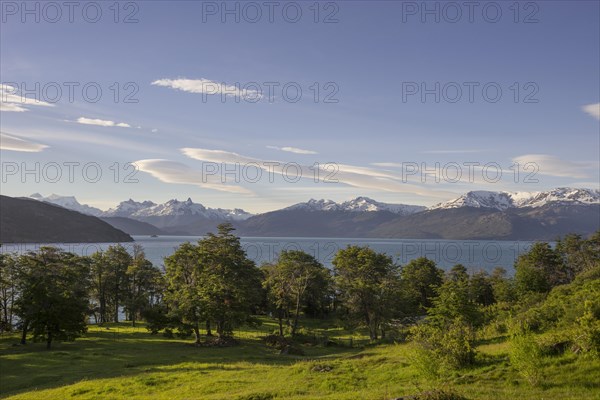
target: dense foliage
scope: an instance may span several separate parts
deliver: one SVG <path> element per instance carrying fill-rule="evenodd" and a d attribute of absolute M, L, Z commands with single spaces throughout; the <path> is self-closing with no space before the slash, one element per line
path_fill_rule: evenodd
<path fill-rule="evenodd" d="M 531 385 L 538 385 L 544 379 L 538 374 L 539 360 L 549 355 L 568 351 L 585 356 L 600 356 L 600 232 L 587 239 L 570 234 L 553 245 L 536 243 L 516 260 L 514 278 L 498 267 L 490 274 L 483 271 L 471 273 L 460 264 L 445 272 L 428 258 L 418 258 L 402 266 L 395 264 L 391 258 L 367 247 L 349 246 L 335 254 L 332 271 L 303 251 L 283 251 L 274 262 L 257 267 L 246 255 L 230 224 L 222 224 L 216 234 L 209 234 L 195 244 L 183 243 L 164 261 L 165 271 L 156 268 L 146 259 L 142 248 L 136 245 L 130 253 L 119 244 L 85 258 L 49 246 L 23 255 L 0 254 L 0 327 L 1 331 L 20 330 L 22 339 L 44 340 L 49 348 L 53 340 L 73 340 L 85 332 L 90 319 L 99 324 L 119 321 L 123 316 L 134 325 L 141 318 L 150 331 L 172 336 L 174 331 L 183 338 L 194 334 L 196 344 L 216 333 L 220 340 L 230 337 L 238 326 L 256 324 L 256 315 L 265 315 L 277 322 L 276 336 L 293 339 L 303 334 L 302 321 L 305 316 L 325 318 L 336 326 L 338 320 L 346 328 L 365 332 L 371 340 L 411 340 L 414 346 L 413 364 L 425 375 L 441 379 L 449 372 L 477 363 L 476 343 L 485 338 L 506 335 L 512 342 L 510 362 Z"/>

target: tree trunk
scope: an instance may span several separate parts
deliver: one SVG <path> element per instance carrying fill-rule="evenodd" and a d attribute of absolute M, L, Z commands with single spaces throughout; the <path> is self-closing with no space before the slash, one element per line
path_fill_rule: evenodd
<path fill-rule="evenodd" d="M 8 299 L 4 298 L 6 299 L 3 302 L 3 322 L 5 326 L 5 328 L 8 332 L 9 331 L 13 329 L 10 329 L 12 324 L 9 322 L 8 313 Z"/>
<path fill-rule="evenodd" d="M 115 290 L 115 309 L 114 322 L 117 323 L 119 322 L 119 296 L 120 290 L 119 279 L 120 279 L 118 274 L 116 270 L 115 272 L 115 277 L 116 281 Z"/>
<path fill-rule="evenodd" d="M 373 340 L 377 340 L 378 338 L 377 330 L 371 327 L 369 327 L 370 335 L 370 339 Z"/>
<path fill-rule="evenodd" d="M 100 315 L 100 319 L 101 323 L 103 323 L 107 322 L 106 313 L 106 301 L 105 296 L 106 295 L 102 294 L 100 300 L 100 309 L 99 311 Z"/>
<path fill-rule="evenodd" d="M 195 343 L 196 345 L 200 344 L 200 336 L 199 325 L 197 322 L 194 326 L 194 327 Z"/>
<path fill-rule="evenodd" d="M 211 328 L 211 325 L 210 320 L 206 320 L 206 335 L 210 337 L 213 336 Z"/>
<path fill-rule="evenodd" d="M 283 331 L 283 318 L 282 311 L 280 310 L 278 310 L 278 316 L 279 330 L 279 334 L 280 336 L 284 336 Z"/>
<path fill-rule="evenodd" d="M 296 300 L 296 304 L 295 311 L 294 320 L 291 331 L 292 336 L 295 336 L 298 323 L 298 322 L 300 307 L 300 295 L 298 295 Z"/>
<path fill-rule="evenodd" d="M 47 336 L 46 349 L 50 350 L 49 349 L 51 348 L 52 338 L 52 334 L 50 330 L 48 330 Z"/>
<path fill-rule="evenodd" d="M 23 323 L 22 330 L 22 334 L 20 343 L 23 345 L 27 344 L 26 343 L 26 340 L 28 328 L 29 321 L 25 320 Z"/>
<path fill-rule="evenodd" d="M 370 339 L 372 340 L 376 340 L 377 338 L 377 332 L 375 327 L 375 329 L 373 328 L 371 319 L 368 310 L 365 310 L 364 315 L 366 326 L 368 327 L 369 331 Z"/>
<path fill-rule="evenodd" d="M 225 336 L 224 333 L 224 321 L 217 321 L 216 325 L 217 333 L 217 334 L 220 338 Z"/>
<path fill-rule="evenodd" d="M 382 326 L 381 331 L 381 339 L 385 339 L 386 337 L 385 329 Z"/>

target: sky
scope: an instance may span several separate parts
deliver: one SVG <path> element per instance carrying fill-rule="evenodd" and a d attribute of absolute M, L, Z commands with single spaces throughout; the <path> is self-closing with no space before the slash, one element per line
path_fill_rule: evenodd
<path fill-rule="evenodd" d="M 364 195 L 388 203 L 433 205 L 472 190 L 513 191 L 540 191 L 558 187 L 600 188 L 600 1 L 474 2 L 345 1 L 303 2 L 102 1 L 92 2 L 0 2 L 0 110 L 2 195 L 17 196 L 60 194 L 76 196 L 81 203 L 107 209 L 126 199 L 160 201 L 189 198 L 208 207 L 241 208 L 251 212 L 270 211 L 313 198 L 343 201 Z"/>

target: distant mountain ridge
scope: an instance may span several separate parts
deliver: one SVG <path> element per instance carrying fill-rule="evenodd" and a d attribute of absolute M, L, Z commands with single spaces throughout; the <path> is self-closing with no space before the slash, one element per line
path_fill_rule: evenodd
<path fill-rule="evenodd" d="M 232 222 L 240 235 L 249 236 L 381 237 L 467 239 L 497 239 L 501 238 L 518 240 L 553 239 L 555 235 L 573 232 L 587 234 L 600 228 L 600 191 L 594 189 L 558 188 L 542 192 L 513 192 L 471 191 L 451 200 L 429 207 L 413 205 L 383 203 L 364 196 L 339 203 L 332 200 L 313 199 L 278 210 L 254 215 L 241 209 L 208 208 L 188 198 L 185 202 L 173 199 L 159 205 L 151 201 L 138 202 L 129 199 L 106 211 L 80 204 L 74 197 L 53 195 L 45 198 L 38 194 L 31 197 L 85 213 L 94 213 L 108 222 L 130 234 L 202 235 L 214 230 L 219 223 Z"/>
<path fill-rule="evenodd" d="M 463 207 L 486 208 L 494 209 L 503 211 L 510 208 L 541 207 L 551 203 L 594 204 L 600 203 L 600 190 L 588 189 L 562 188 L 559 188 L 544 192 L 504 192 L 482 191 L 471 191 L 455 199 L 427 208 L 430 210 L 459 208 Z"/>
<path fill-rule="evenodd" d="M 29 196 L 29 197 L 36 200 L 60 206 L 64 208 L 79 212 L 85 214 L 95 216 L 100 216 L 103 212 L 102 210 L 97 208 L 86 205 L 83 205 L 78 202 L 74 196 L 62 196 L 54 194 L 47 197 L 43 197 L 40 193 L 35 193 Z"/>
<path fill-rule="evenodd" d="M 379 202 L 367 197 L 362 196 L 342 203 L 337 203 L 332 200 L 320 200 L 310 199 L 308 202 L 295 204 L 284 209 L 285 210 L 297 210 L 320 211 L 337 211 L 360 212 L 368 212 L 387 211 L 395 214 L 408 215 L 425 210 L 427 207 L 423 206 L 399 204 L 391 204 Z"/>

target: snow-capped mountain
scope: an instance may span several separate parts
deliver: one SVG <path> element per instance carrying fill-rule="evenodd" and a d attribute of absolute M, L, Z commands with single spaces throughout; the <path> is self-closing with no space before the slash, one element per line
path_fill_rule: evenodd
<path fill-rule="evenodd" d="M 519 207 L 538 207 L 550 203 L 565 203 L 588 204 L 595 204 L 600 203 L 600 190 L 567 188 L 558 188 L 549 191 L 543 192 L 532 193 L 531 196 L 525 199 L 519 199 L 515 197 L 515 203 Z"/>
<path fill-rule="evenodd" d="M 120 203 L 114 208 L 109 209 L 102 214 L 102 216 L 107 217 L 130 217 L 136 213 L 145 209 L 150 208 L 156 206 L 156 203 L 150 202 L 152 201 L 137 202 L 131 199 Z"/>
<path fill-rule="evenodd" d="M 233 210 L 217 208 L 218 209 L 208 208 L 199 203 L 195 203 L 189 198 L 185 201 L 179 201 L 175 199 L 170 200 L 162 204 L 156 204 L 149 202 L 143 202 L 151 205 L 137 209 L 128 216 L 132 218 L 173 216 L 198 215 L 213 220 L 217 220 L 221 219 L 228 220 L 244 220 L 253 215 L 241 209 L 233 209 Z"/>
<path fill-rule="evenodd" d="M 99 216 L 104 212 L 97 208 L 89 206 L 84 204 L 80 204 L 74 196 L 63 196 L 55 194 L 45 197 L 38 193 L 35 193 L 29 196 L 32 199 L 60 206 L 64 208 L 79 212 L 85 214 L 95 216 Z"/>
<path fill-rule="evenodd" d="M 322 199 L 318 200 L 314 199 L 310 199 L 309 201 L 295 204 L 291 206 L 284 208 L 286 210 L 295 210 L 318 211 L 341 211 L 341 205 L 332 200 Z"/>
<path fill-rule="evenodd" d="M 343 209 L 349 211 L 363 212 L 382 211 L 387 211 L 401 215 L 407 215 L 422 211 L 427 208 L 423 206 L 400 204 L 392 204 L 379 202 L 367 197 L 359 197 L 341 204 Z"/>
<path fill-rule="evenodd" d="M 506 192 L 478 191 L 471 191 L 455 199 L 432 206 L 428 209 L 448 209 L 465 207 L 484 208 L 491 208 L 499 210 L 505 210 L 514 206 L 513 204 L 513 200 L 510 193 Z"/>
<path fill-rule="evenodd" d="M 45 197 L 38 193 L 35 193 L 28 197 L 37 200 L 53 204 L 85 214 L 102 217 L 123 217 L 135 219 L 143 219 L 151 217 L 200 216 L 212 220 L 225 220 L 238 221 L 247 219 L 253 215 L 241 209 L 234 209 L 208 208 L 199 203 L 195 203 L 189 198 L 185 201 L 179 201 L 175 199 L 170 200 L 162 204 L 157 204 L 151 201 L 138 202 L 131 199 L 121 202 L 117 206 L 106 211 L 80 203 L 72 196 L 62 196 L 54 194 Z"/>
<path fill-rule="evenodd" d="M 103 217 L 109 217 L 114 216 L 113 212 L 118 209 L 122 216 L 150 224 L 162 230 L 171 234 L 204 234 L 215 229 L 217 225 L 223 222 L 240 222 L 249 218 L 253 215 L 241 209 L 233 209 L 209 208 L 199 203 L 195 203 L 189 198 L 185 201 L 180 201 L 176 199 L 172 199 L 162 204 L 158 204 L 148 201 L 140 203 L 130 200 L 119 204 L 114 210 L 110 210 L 103 214 Z"/>
<path fill-rule="evenodd" d="M 319 200 L 311 199 L 307 202 L 296 204 L 286 208 L 288 210 L 324 211 L 338 211 L 361 212 L 367 212 L 386 211 L 401 215 L 409 215 L 426 209 L 426 207 L 421 206 L 398 204 L 389 204 L 376 201 L 367 197 L 359 197 L 342 203 L 337 203 L 332 200 Z"/>
<path fill-rule="evenodd" d="M 202 235 L 208 232 L 214 232 L 218 224 L 229 221 L 233 223 L 239 234 L 245 236 L 359 237 L 394 237 L 411 238 L 548 240 L 574 231 L 586 235 L 599 229 L 600 191 L 595 189 L 558 188 L 542 192 L 511 192 L 473 191 L 432 207 L 382 203 L 367 197 L 361 197 L 338 203 L 331 200 L 311 200 L 267 213 L 253 215 L 241 209 L 210 208 L 189 199 L 182 201 L 175 199 L 159 204 L 149 201 L 139 202 L 129 199 L 106 211 L 80 204 L 74 197 L 53 195 L 46 198 L 35 193 L 31 198 L 55 204 L 84 213 L 98 216 L 110 224 L 131 234 L 152 234 L 151 228 L 163 235 Z"/>
<path fill-rule="evenodd" d="M 445 202 L 439 204 L 429 208 L 430 210 L 459 208 L 464 207 L 485 208 L 496 209 L 502 211 L 511 208 L 540 207 L 551 203 L 574 204 L 580 205 L 600 203 L 600 191 L 592 189 L 562 188 L 559 188 L 548 191 L 542 192 L 504 192 L 482 191 L 471 191 L 455 199 Z"/>

